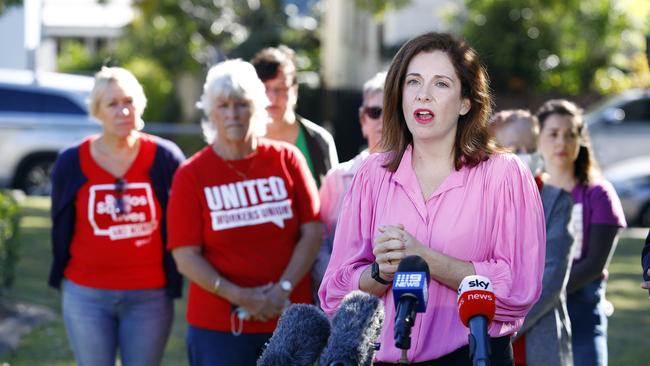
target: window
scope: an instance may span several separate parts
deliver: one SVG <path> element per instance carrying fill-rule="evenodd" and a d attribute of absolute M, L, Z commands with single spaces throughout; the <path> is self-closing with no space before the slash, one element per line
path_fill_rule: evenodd
<path fill-rule="evenodd" d="M 4 86 L 0 86 L 0 111 L 11 112 L 41 113 L 44 114 L 65 114 L 86 115 L 87 113 L 84 109 L 66 97 L 45 92 L 14 89 Z"/>
<path fill-rule="evenodd" d="M 623 121 L 628 122 L 637 122 L 646 123 L 650 124 L 650 99 L 641 99 L 632 101 L 622 106 L 622 110 L 624 111 L 625 115 Z"/>

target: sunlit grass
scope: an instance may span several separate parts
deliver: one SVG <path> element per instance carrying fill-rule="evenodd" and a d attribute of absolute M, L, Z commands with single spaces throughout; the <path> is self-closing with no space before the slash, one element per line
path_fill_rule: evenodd
<path fill-rule="evenodd" d="M 62 320 L 60 316 L 60 293 L 46 285 L 51 257 L 51 252 L 49 235 L 51 224 L 49 217 L 49 199 L 41 197 L 28 197 L 21 203 L 21 236 L 20 259 L 17 267 L 16 280 L 13 288 L 4 294 L 9 301 L 26 302 L 49 307 L 57 314 L 57 318 L 53 321 L 38 327 L 21 340 L 21 344 L 15 353 L 0 357 L 0 366 L 10 365 L 15 366 L 51 365 L 62 366 L 74 366 L 75 362 L 68 345 Z M 187 365 L 185 349 L 186 324 L 185 319 L 185 300 L 177 300 L 175 320 L 164 358 L 163 365 Z"/>

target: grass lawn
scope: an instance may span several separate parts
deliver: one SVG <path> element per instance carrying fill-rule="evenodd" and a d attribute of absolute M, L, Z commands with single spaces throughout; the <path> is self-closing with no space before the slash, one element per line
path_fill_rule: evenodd
<path fill-rule="evenodd" d="M 650 337 L 650 302 L 647 291 L 641 290 L 639 284 L 641 280 L 640 259 L 640 252 L 647 229 L 628 230 L 621 240 L 610 266 L 610 278 L 607 295 L 609 300 L 615 304 L 615 312 L 609 319 L 609 349 L 611 366 L 648 366 L 647 344 Z M 16 281 L 14 287 L 5 294 L 9 300 L 33 303 L 50 307 L 60 314 L 60 297 L 58 292 L 46 286 L 46 282 L 50 259 L 49 231 L 50 223 L 48 213 L 50 201 L 46 198 L 29 197 L 23 203 L 23 217 L 21 223 L 21 242 L 20 261 L 17 267 Z M 14 366 L 48 365 L 73 366 L 74 361 L 68 347 L 62 321 L 59 319 L 38 328 L 23 339 L 18 350 L 6 359 L 0 359 L 0 366 L 4 362 Z M 176 313 L 175 320 L 162 365 L 187 365 L 184 347 L 184 340 L 186 329 L 184 316 L 185 308 L 185 300 L 178 300 L 176 304 Z"/>
<path fill-rule="evenodd" d="M 29 197 L 22 204 L 20 261 L 17 267 L 16 280 L 12 289 L 7 292 L 8 300 L 32 303 L 47 306 L 54 310 L 60 316 L 60 293 L 46 285 L 51 257 L 50 251 L 49 232 L 51 223 L 49 217 L 49 198 Z M 16 352 L 7 359 L 0 358 L 0 366 L 5 362 L 12 366 L 52 365 L 61 366 L 73 366 L 75 363 L 68 346 L 62 319 L 58 315 L 57 320 L 37 328 L 22 340 L 20 346 Z M 186 329 L 184 316 L 185 312 L 185 300 L 176 301 L 174 325 L 167 346 L 164 358 L 163 365 L 187 365 L 184 342 Z"/>

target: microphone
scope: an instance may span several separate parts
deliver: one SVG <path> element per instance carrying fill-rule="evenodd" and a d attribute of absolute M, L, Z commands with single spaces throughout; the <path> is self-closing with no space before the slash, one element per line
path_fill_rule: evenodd
<path fill-rule="evenodd" d="M 487 327 L 494 317 L 496 309 L 495 298 L 492 285 L 489 279 L 483 276 L 475 275 L 464 277 L 458 289 L 458 307 L 460 318 L 464 325 L 468 327 L 470 331 L 468 338 L 470 354 L 474 366 L 490 366 L 490 338 L 487 332 Z"/>
<path fill-rule="evenodd" d="M 395 326 L 394 331 L 395 346 L 403 350 L 410 349 L 411 341 L 410 337 L 411 329 L 414 324 L 416 313 L 420 313 L 425 312 L 428 298 L 428 285 L 430 277 L 429 269 L 425 260 L 419 256 L 406 256 L 400 263 L 395 274 L 393 284 L 392 290 L 396 308 Z"/>
<path fill-rule="evenodd" d="M 346 295 L 332 320 L 332 332 L 326 347 L 320 359 L 320 366 L 354 366 L 359 365 L 368 366 L 372 365 L 375 349 L 375 341 L 380 337 L 384 315 L 383 302 L 375 296 L 357 290 Z"/>
<path fill-rule="evenodd" d="M 257 362 L 257 366 L 282 366 L 286 365 L 305 366 L 311 366 L 316 362 L 324 347 L 330 334 L 330 323 L 325 314 L 317 306 L 305 304 L 293 304 L 279 318 L 278 325 Z"/>

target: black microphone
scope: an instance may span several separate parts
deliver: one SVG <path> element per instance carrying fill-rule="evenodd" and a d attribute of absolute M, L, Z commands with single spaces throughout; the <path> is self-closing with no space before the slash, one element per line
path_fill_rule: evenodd
<path fill-rule="evenodd" d="M 368 366 L 372 365 L 375 349 L 375 342 L 380 335 L 384 318 L 384 310 L 382 301 L 375 296 L 357 290 L 346 295 L 332 320 L 332 330 L 330 338 L 320 360 L 320 366 L 354 366 L 359 365 Z"/>
<path fill-rule="evenodd" d="M 293 304 L 284 312 L 278 321 L 278 325 L 257 362 L 257 366 L 282 366 L 286 365 L 305 366 L 312 366 L 318 359 L 326 344 L 330 334 L 330 323 L 324 312 L 314 305 L 302 304 Z"/>
<path fill-rule="evenodd" d="M 394 332 L 395 346 L 403 350 L 410 350 L 411 340 L 410 335 L 411 329 L 414 324 L 416 313 L 421 313 L 426 311 L 428 295 L 428 285 L 430 277 L 429 269 L 425 260 L 419 256 L 406 256 L 400 263 L 395 274 L 393 284 L 393 296 L 396 308 L 396 312 Z"/>
<path fill-rule="evenodd" d="M 496 302 L 491 282 L 487 277 L 476 275 L 464 277 L 458 289 L 458 306 L 460 318 L 464 325 L 468 327 L 470 331 L 468 338 L 470 354 L 474 366 L 490 366 L 490 338 L 487 331 L 489 325 L 495 315 L 496 307 Z"/>

